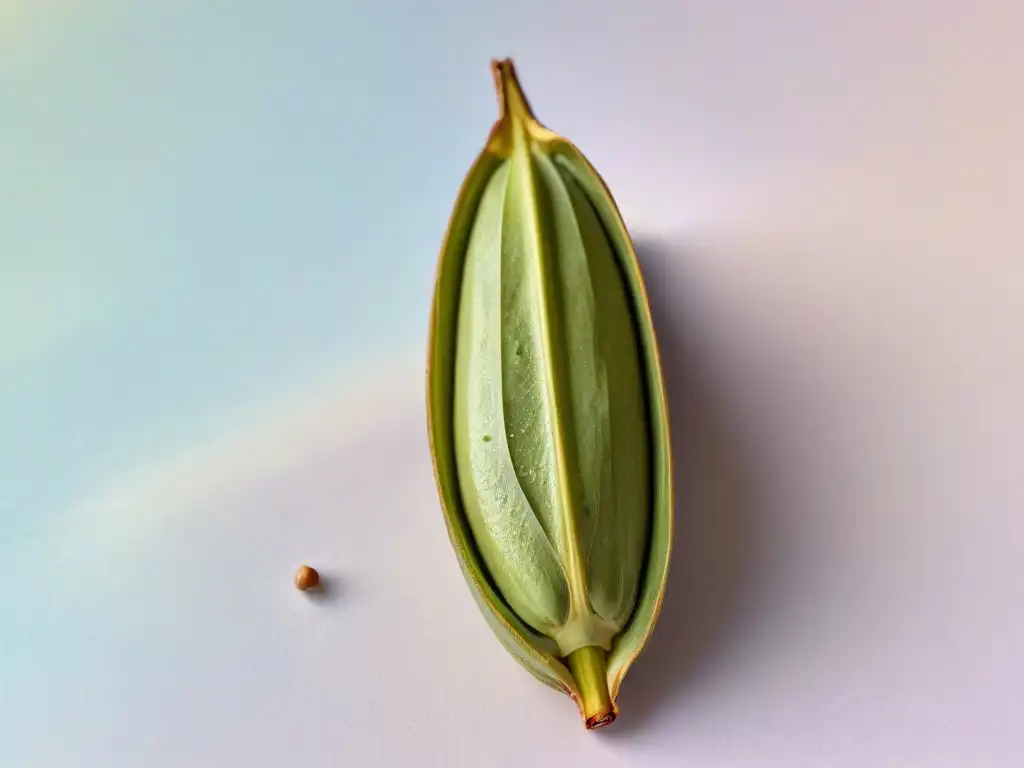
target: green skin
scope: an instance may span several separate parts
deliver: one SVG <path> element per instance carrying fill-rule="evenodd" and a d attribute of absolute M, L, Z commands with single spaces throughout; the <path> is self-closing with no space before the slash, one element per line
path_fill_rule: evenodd
<path fill-rule="evenodd" d="M 574 697 L 588 728 L 611 723 L 619 713 L 615 703 L 622 679 L 651 636 L 662 601 L 671 546 L 673 496 L 667 408 L 657 347 L 643 284 L 630 238 L 605 184 L 577 148 L 536 121 L 523 95 L 510 60 L 492 63 L 503 113 L 460 190 L 438 264 L 428 355 L 428 430 L 442 512 L 458 563 L 487 622 L 508 652 L 541 682 Z"/>
<path fill-rule="evenodd" d="M 631 614 L 641 571 L 650 513 L 648 443 L 639 358 L 627 297 L 610 248 L 592 208 L 571 177 L 559 175 L 555 162 L 539 151 L 520 164 L 516 156 L 498 169 L 487 186 L 469 242 L 461 294 L 455 374 L 454 436 L 459 477 L 468 520 L 490 574 L 513 609 L 534 629 L 554 639 L 565 657 L 581 646 L 598 645 L 606 650 Z M 546 248 L 530 248 L 529 230 L 541 230 Z M 536 215 L 531 188 L 544 208 Z"/>
<path fill-rule="evenodd" d="M 468 240 L 459 304 L 454 387 L 454 442 L 460 489 L 473 537 L 490 575 L 510 607 L 534 630 L 554 640 L 562 657 L 591 646 L 607 652 L 632 613 L 641 577 L 650 521 L 650 463 L 642 362 L 627 286 L 596 211 L 564 162 L 520 130 L 514 132 L 511 157 L 497 168 L 486 185 Z"/>

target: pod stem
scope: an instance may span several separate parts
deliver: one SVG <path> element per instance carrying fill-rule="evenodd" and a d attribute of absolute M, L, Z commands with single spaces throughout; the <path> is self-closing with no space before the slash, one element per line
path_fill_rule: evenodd
<path fill-rule="evenodd" d="M 615 708 L 611 702 L 607 679 L 606 651 L 598 646 L 586 646 L 570 653 L 568 657 L 568 664 L 581 693 L 586 727 L 592 729 L 610 725 L 616 718 Z"/>
<path fill-rule="evenodd" d="M 512 59 L 502 60 L 493 60 L 491 64 L 499 101 L 499 106 L 501 114 L 510 118 L 514 121 L 520 121 L 525 124 L 535 123 L 535 117 L 518 79 Z"/>

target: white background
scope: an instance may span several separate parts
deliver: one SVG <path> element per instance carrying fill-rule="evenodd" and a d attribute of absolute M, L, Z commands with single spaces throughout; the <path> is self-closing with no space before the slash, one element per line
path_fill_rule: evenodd
<path fill-rule="evenodd" d="M 0 765 L 16 768 L 98 766 L 651 766 L 1006 767 L 1024 766 L 1024 205 L 1024 6 L 1010 2 L 455 3 L 312 4 L 309 8 L 263 3 L 8 2 L 0 16 Z M 423 366 L 434 263 L 453 197 L 496 114 L 487 60 L 511 54 L 539 118 L 579 144 L 610 183 L 638 244 L 666 361 L 677 461 L 677 540 L 665 608 L 652 642 L 624 682 L 619 722 L 587 734 L 572 703 L 534 681 L 494 641 L 461 579 L 438 508 L 425 433 Z M 328 576 L 327 593 L 312 599 L 290 583 L 302 561 Z"/>

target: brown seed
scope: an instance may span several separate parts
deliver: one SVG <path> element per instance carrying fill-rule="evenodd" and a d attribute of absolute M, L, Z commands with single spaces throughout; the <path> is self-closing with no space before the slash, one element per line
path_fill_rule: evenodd
<path fill-rule="evenodd" d="M 306 565 L 302 565 L 298 570 L 295 577 L 295 585 L 300 591 L 304 591 L 308 589 L 315 588 L 319 582 L 319 575 L 316 570 Z"/>

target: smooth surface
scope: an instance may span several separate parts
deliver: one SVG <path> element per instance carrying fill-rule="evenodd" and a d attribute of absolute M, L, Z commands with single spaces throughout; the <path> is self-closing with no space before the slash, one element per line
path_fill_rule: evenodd
<path fill-rule="evenodd" d="M 1024 220 L 1020 217 L 1024 156 L 1024 7 L 1008 2 L 604 3 L 606 10 L 543 3 L 311 6 L 301 13 L 277 3 L 6 2 L 0 6 L 0 765 L 19 766 L 521 765 L 1018 767 L 1024 760 L 1019 714 L 1024 703 Z M 437 251 L 456 188 L 496 114 L 487 61 L 513 55 L 535 110 L 585 152 L 609 182 L 639 245 L 659 326 L 673 409 L 680 496 L 675 557 L 664 614 L 650 646 L 622 685 L 620 720 L 600 733 L 584 733 L 574 706 L 524 673 L 493 639 L 459 575 L 438 509 L 425 434 L 422 373 L 428 306 Z M 315 566 L 329 586 L 317 598 L 292 586 L 296 567 Z"/>

